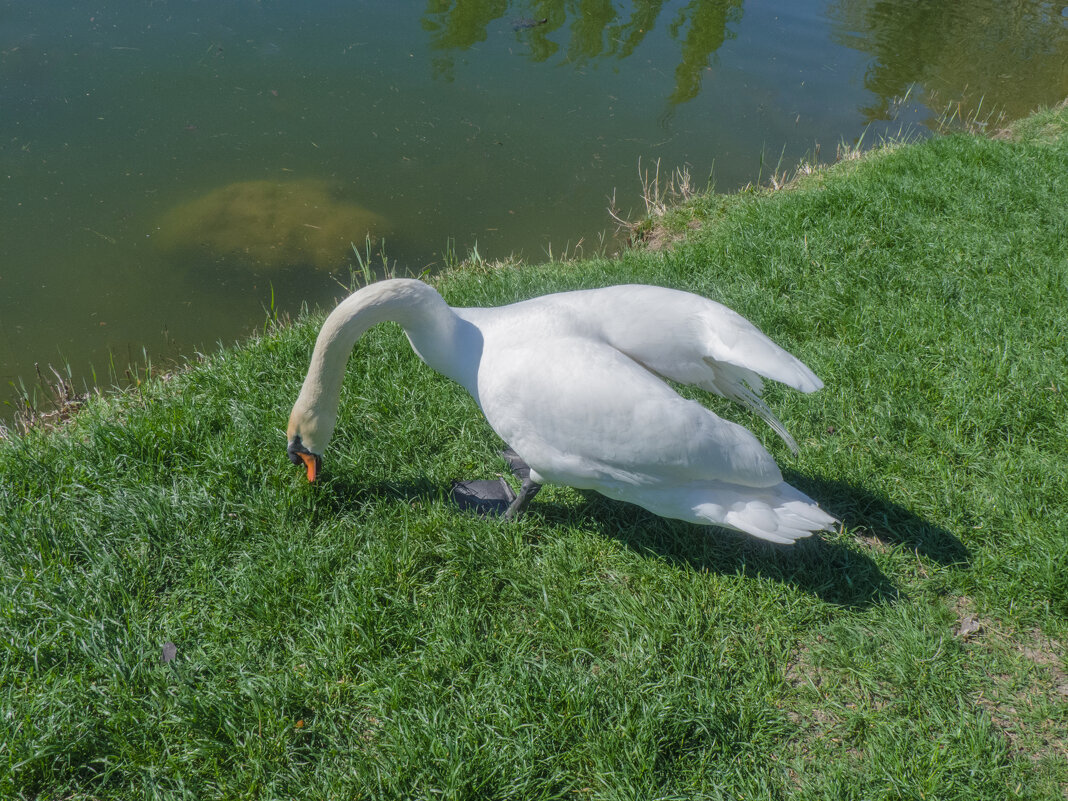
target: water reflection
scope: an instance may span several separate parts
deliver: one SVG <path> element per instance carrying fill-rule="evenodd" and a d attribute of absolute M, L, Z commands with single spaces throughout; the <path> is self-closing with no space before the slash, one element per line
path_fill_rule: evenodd
<path fill-rule="evenodd" d="M 832 23 L 832 41 L 872 56 L 863 84 L 876 98 L 860 110 L 867 121 L 891 119 L 896 110 L 896 102 L 914 86 L 921 94 L 917 100 L 937 111 L 960 100 L 962 115 L 985 119 L 984 108 L 1013 119 L 1068 95 L 1068 5 L 1042 0 L 1018 0 L 1008 4 L 995 0 L 925 0 L 903 3 L 892 0 L 831 0 L 825 13 Z M 693 100 L 701 91 L 701 80 L 724 43 L 736 37 L 743 15 L 742 0 L 693 0 L 683 5 L 657 0 L 635 0 L 623 5 L 606 0 L 537 0 L 520 8 L 505 0 L 429 0 L 421 22 L 430 35 L 436 77 L 453 80 L 455 54 L 487 40 L 495 25 L 513 32 L 520 51 L 532 62 L 546 62 L 558 56 L 563 64 L 584 65 L 597 60 L 624 59 L 632 55 L 660 22 L 678 48 L 673 90 L 667 98 L 669 108 Z"/>
<path fill-rule="evenodd" d="M 1007 3 L 996 0 L 960 0 L 950 3 L 934 0 L 903 3 L 892 0 L 836 0 L 828 6 L 834 41 L 871 55 L 872 60 L 865 73 L 864 86 L 876 96 L 875 102 L 861 110 L 868 120 L 889 119 L 896 101 L 915 85 L 920 101 L 937 112 L 960 100 L 963 116 L 985 121 L 988 111 L 1013 119 L 1068 96 L 1068 5 L 1040 0 L 1017 0 Z"/>
<path fill-rule="evenodd" d="M 563 50 L 562 62 L 581 66 L 601 59 L 624 59 L 632 55 L 657 24 L 665 5 L 664 0 L 635 0 L 625 9 L 608 0 L 539 0 L 530 5 L 521 18 L 506 0 L 429 0 L 422 26 L 432 34 L 430 47 L 440 52 L 434 62 L 436 77 L 452 80 L 454 73 L 453 51 L 468 49 L 487 39 L 494 23 L 507 23 L 531 62 L 546 62 Z M 736 37 L 731 25 L 737 26 L 742 20 L 742 0 L 691 0 L 675 12 L 667 24 L 667 31 L 679 49 L 679 60 L 674 72 L 674 88 L 667 99 L 670 107 L 693 100 L 700 93 L 702 75 L 714 61 L 716 52 L 727 41 Z"/>

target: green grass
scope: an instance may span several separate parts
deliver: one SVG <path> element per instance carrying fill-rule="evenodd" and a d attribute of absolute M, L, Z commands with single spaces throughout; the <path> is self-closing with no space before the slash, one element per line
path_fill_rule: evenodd
<path fill-rule="evenodd" d="M 357 347 L 344 390 L 344 412 L 320 482 L 309 486 L 286 458 L 284 428 L 321 316 L 305 319 L 119 397 L 96 398 L 63 427 L 0 441 L 0 796 L 20 798 L 553 798 L 956 799 L 1061 798 L 1068 781 L 1068 402 L 1068 141 L 1062 136 L 1001 141 L 955 136 L 889 150 L 800 180 L 787 191 L 700 197 L 679 212 L 704 224 L 666 253 L 629 252 L 611 261 L 452 270 L 437 283 L 453 304 L 496 304 L 559 289 L 638 281 L 688 288 L 731 305 L 805 360 L 827 383 L 814 397 L 772 388 L 768 401 L 802 444 L 796 460 L 760 421 L 732 411 L 767 443 L 791 480 L 844 520 L 844 531 L 785 548 L 653 517 L 640 509 L 564 488 L 545 488 L 518 525 L 473 519 L 446 500 L 451 480 L 505 472 L 495 437 L 464 392 L 420 364 L 396 326 L 375 328 Z M 165 641 L 178 647 L 174 661 L 160 663 Z"/>

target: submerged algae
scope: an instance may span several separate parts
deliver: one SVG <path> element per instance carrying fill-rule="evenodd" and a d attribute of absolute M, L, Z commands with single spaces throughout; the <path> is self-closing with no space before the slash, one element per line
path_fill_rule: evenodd
<path fill-rule="evenodd" d="M 387 225 L 383 217 L 356 204 L 336 198 L 325 181 L 309 180 L 282 182 L 261 180 L 231 183 L 172 209 L 160 220 L 157 241 L 165 254 L 182 258 L 199 254 L 252 267 L 280 268 L 293 265 L 306 265 L 329 270 L 343 264 L 352 242 L 363 243 L 366 237 L 376 238 L 384 233 Z"/>

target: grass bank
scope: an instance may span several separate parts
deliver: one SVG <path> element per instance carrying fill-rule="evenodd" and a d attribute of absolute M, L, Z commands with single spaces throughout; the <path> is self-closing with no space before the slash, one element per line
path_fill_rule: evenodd
<path fill-rule="evenodd" d="M 284 456 L 284 428 L 321 316 L 304 319 L 121 397 L 92 399 L 66 426 L 0 440 L 0 795 L 19 798 L 729 798 L 956 799 L 1061 798 L 1068 779 L 1068 425 L 1068 148 L 1063 109 L 1003 140 L 956 136 L 889 150 L 800 179 L 787 191 L 699 197 L 664 220 L 687 235 L 664 253 L 634 249 L 613 260 L 452 271 L 437 283 L 454 305 L 498 304 L 554 290 L 636 281 L 687 288 L 729 304 L 807 362 L 827 383 L 814 397 L 771 388 L 767 400 L 802 445 L 796 460 L 760 421 L 713 406 L 757 431 L 794 483 L 843 520 L 845 529 L 784 550 L 729 533 L 660 520 L 636 508 L 562 488 L 545 488 L 518 525 L 473 519 L 453 509 L 446 497 L 451 480 L 504 473 L 498 443 L 465 393 L 419 364 L 396 326 L 376 328 L 357 347 L 344 390 L 342 418 L 322 483 L 308 486 Z"/>

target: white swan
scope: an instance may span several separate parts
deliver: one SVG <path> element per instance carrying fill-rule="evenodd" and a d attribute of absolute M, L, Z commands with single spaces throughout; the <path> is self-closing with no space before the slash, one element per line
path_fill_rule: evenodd
<path fill-rule="evenodd" d="M 308 372 L 288 422 L 288 454 L 293 463 L 307 465 L 308 479 L 314 482 L 337 419 L 340 389 L 347 360 L 357 340 L 373 325 L 390 319 L 402 325 L 415 352 L 426 364 L 462 385 L 475 399 L 493 429 L 531 469 L 506 516 L 518 515 L 544 482 L 591 489 L 615 499 L 632 502 L 660 516 L 733 528 L 772 542 L 790 543 L 837 522 L 804 494 L 786 483 L 772 457 L 748 430 L 677 394 L 662 378 L 693 385 L 744 404 L 762 416 L 796 452 L 796 444 L 759 397 L 762 375 L 808 393 L 823 385 L 803 363 L 773 343 L 746 319 L 720 304 L 686 292 L 651 286 L 630 285 L 552 294 L 498 308 L 450 308 L 436 290 L 419 280 L 393 279 L 365 286 L 340 303 L 325 321 L 317 339 Z"/>

